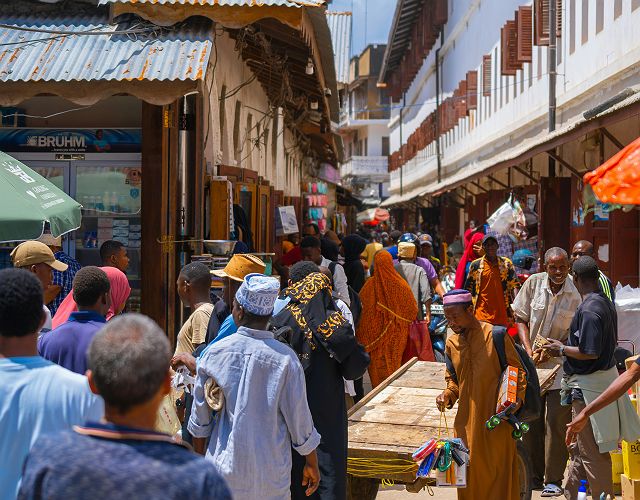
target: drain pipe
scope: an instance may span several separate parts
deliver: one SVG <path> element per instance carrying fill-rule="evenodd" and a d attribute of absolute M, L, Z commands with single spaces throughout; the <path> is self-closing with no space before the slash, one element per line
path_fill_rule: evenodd
<path fill-rule="evenodd" d="M 437 180 L 439 184 L 442 179 L 441 151 L 440 132 L 440 95 L 441 91 L 440 80 L 440 51 L 444 43 L 444 28 L 442 26 L 440 36 L 440 47 L 435 52 L 435 62 L 436 66 L 435 70 L 436 74 L 436 117 L 435 115 L 436 138 L 437 173 Z"/>
<path fill-rule="evenodd" d="M 549 50 L 548 54 L 549 58 L 548 64 L 549 72 L 549 97 L 548 120 L 548 129 L 550 133 L 556 130 L 556 91 L 557 69 L 557 61 L 556 57 L 557 49 L 556 22 L 557 14 L 556 10 L 557 4 L 552 0 L 548 2 L 549 8 Z M 549 177 L 555 177 L 555 160 L 549 156 Z"/>
<path fill-rule="evenodd" d="M 179 230 L 180 240 L 191 240 L 194 232 L 193 223 L 192 191 L 194 170 L 195 146 L 195 94 L 184 95 L 179 106 L 178 135 L 178 161 L 177 168 L 178 172 L 179 216 Z M 187 264 L 190 251 L 187 243 L 180 243 L 178 256 L 181 268 Z M 181 325 L 184 321 L 184 308 L 179 307 Z"/>

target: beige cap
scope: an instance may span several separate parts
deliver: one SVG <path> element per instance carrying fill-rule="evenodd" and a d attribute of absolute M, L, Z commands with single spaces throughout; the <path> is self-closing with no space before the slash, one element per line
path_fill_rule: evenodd
<path fill-rule="evenodd" d="M 250 254 L 237 254 L 232 256 L 226 267 L 222 270 L 215 270 L 211 271 L 212 275 L 222 278 L 229 278 L 236 281 L 242 282 L 247 275 L 254 273 L 264 274 L 266 267 L 265 263 L 259 258 Z"/>
<path fill-rule="evenodd" d="M 12 262 L 15 267 L 26 267 L 37 264 L 43 263 L 47 264 L 55 270 L 62 272 L 67 271 L 68 265 L 56 260 L 53 253 L 46 244 L 37 241 L 26 241 L 17 246 L 11 253 Z"/>
<path fill-rule="evenodd" d="M 40 242 L 48 246 L 61 247 L 62 245 L 62 241 L 61 237 L 55 237 L 50 233 L 43 233 L 40 237 L 35 240 L 36 241 Z"/>
<path fill-rule="evenodd" d="M 416 257 L 417 249 L 415 244 L 407 242 L 402 242 L 398 244 L 398 256 L 401 258 L 405 258 L 412 259 Z"/>

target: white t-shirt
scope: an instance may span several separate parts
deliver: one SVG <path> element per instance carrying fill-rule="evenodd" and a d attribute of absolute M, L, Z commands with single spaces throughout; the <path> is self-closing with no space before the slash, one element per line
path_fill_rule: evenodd
<path fill-rule="evenodd" d="M 39 336 L 51 330 L 52 328 L 52 319 L 50 311 L 46 305 L 43 305 L 43 310 L 45 314 L 45 321 L 41 329 L 38 334 L 38 336 Z"/>

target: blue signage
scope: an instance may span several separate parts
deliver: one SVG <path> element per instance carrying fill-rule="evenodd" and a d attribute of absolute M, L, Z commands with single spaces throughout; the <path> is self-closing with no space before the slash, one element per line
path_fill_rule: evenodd
<path fill-rule="evenodd" d="M 141 129 L 49 129 L 27 128 L 0 128 L 0 151 L 9 152 L 49 152 L 72 153 L 99 153 L 103 152 L 120 153 L 136 153 L 141 151 Z"/>

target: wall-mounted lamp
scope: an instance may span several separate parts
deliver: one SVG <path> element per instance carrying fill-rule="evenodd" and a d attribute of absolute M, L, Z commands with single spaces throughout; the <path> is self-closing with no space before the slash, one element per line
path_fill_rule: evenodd
<path fill-rule="evenodd" d="M 305 69 L 305 73 L 308 75 L 313 75 L 314 73 L 314 66 L 313 62 L 311 58 L 308 58 L 308 61 Z"/>

